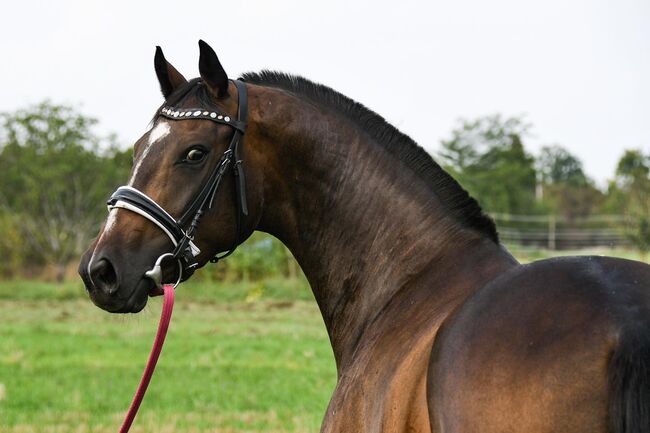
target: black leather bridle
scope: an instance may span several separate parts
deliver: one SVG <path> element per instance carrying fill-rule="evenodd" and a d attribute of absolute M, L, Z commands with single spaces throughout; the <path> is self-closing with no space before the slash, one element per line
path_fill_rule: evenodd
<path fill-rule="evenodd" d="M 142 192 L 130 186 L 121 186 L 112 195 L 107 203 L 109 209 L 122 208 L 139 214 L 156 224 L 170 239 L 174 247 L 173 251 L 160 256 L 151 270 L 145 273 L 159 288 L 162 284 L 162 261 L 167 258 L 175 258 L 179 267 L 179 275 L 174 287 L 191 276 L 198 266 L 196 258 L 200 251 L 193 242 L 202 215 L 213 207 L 215 195 L 226 172 L 232 166 L 235 183 L 235 195 L 237 204 L 236 215 L 236 238 L 229 250 L 221 255 L 215 255 L 210 261 L 214 263 L 232 254 L 243 239 L 242 222 L 248 213 L 245 175 L 239 153 L 239 147 L 247 125 L 248 103 L 245 82 L 234 80 L 238 93 L 238 110 L 237 119 L 232 119 L 229 115 L 210 108 L 178 108 L 163 106 L 157 115 L 173 120 L 205 119 L 232 127 L 234 132 L 229 145 L 205 184 L 188 206 L 179 219 L 173 218 L 168 212 L 152 199 Z"/>

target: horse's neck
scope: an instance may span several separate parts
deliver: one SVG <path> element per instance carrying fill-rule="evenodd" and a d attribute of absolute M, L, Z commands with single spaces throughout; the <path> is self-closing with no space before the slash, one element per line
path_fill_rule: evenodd
<path fill-rule="evenodd" d="M 400 293 L 408 292 L 412 281 L 425 277 L 432 296 L 440 295 L 442 291 L 454 290 L 453 283 L 457 278 L 488 278 L 478 269 L 473 269 L 471 277 L 448 274 L 450 268 L 463 268 L 480 256 L 482 260 L 511 262 L 511 258 L 497 245 L 471 230 L 466 229 L 446 215 L 437 198 L 419 178 L 400 162 L 388 155 L 381 145 L 370 141 L 367 135 L 339 116 L 324 114 L 315 107 L 294 99 L 284 105 L 294 105 L 294 110 L 275 113 L 283 119 L 267 119 L 263 121 L 278 153 L 267 177 L 274 181 L 265 195 L 264 214 L 259 228 L 276 236 L 288 246 L 301 266 L 310 283 L 324 318 L 339 368 L 351 354 L 367 327 L 379 312 Z M 292 125 L 281 129 L 271 125 Z M 302 103 L 303 107 L 295 108 L 295 103 Z M 502 269 L 505 265 L 488 268 Z"/>

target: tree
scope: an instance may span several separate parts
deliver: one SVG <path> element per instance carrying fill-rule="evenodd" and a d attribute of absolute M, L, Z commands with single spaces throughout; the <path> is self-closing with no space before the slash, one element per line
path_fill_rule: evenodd
<path fill-rule="evenodd" d="M 535 192 L 536 176 L 533 157 L 526 152 L 522 140 L 528 133 L 529 126 L 520 119 L 514 117 L 503 119 L 499 114 L 470 121 L 461 120 L 460 126 L 453 130 L 451 139 L 441 141 L 442 149 L 440 153 L 445 167 L 489 212 L 516 213 L 528 213 L 535 204 Z"/>
<path fill-rule="evenodd" d="M 537 160 L 538 178 L 543 203 L 552 211 L 563 215 L 570 221 L 580 217 L 586 217 L 603 202 L 603 195 L 594 185 L 593 181 L 585 175 L 581 161 L 566 149 L 558 145 L 543 147 Z"/>
<path fill-rule="evenodd" d="M 636 182 L 638 187 L 639 186 L 646 182 L 650 173 L 650 156 L 646 156 L 639 150 L 626 150 L 624 154 L 618 162 L 616 172 L 617 179 L 620 183 L 621 186 L 633 186 Z"/>
<path fill-rule="evenodd" d="M 623 211 L 631 220 L 631 226 L 628 231 L 628 237 L 645 256 L 650 250 L 650 155 L 645 155 L 639 150 L 626 150 L 617 165 L 615 181 L 610 184 L 610 204 Z"/>
<path fill-rule="evenodd" d="M 76 112 L 71 108 L 45 102 L 33 107 L 13 113 L 0 114 L 0 212 L 6 216 L 11 214 L 14 229 L 20 231 L 24 257 L 31 262 L 48 263 L 56 266 L 58 279 L 62 278 L 66 265 L 81 253 L 97 230 L 99 223 L 105 215 L 105 201 L 110 193 L 127 175 L 130 164 L 123 164 L 130 152 L 118 151 L 113 138 L 102 139 L 91 131 L 97 121 Z"/>
<path fill-rule="evenodd" d="M 538 170 L 541 180 L 545 184 L 563 184 L 580 186 L 588 183 L 588 179 L 583 170 L 582 162 L 577 157 L 561 146 L 555 145 L 553 146 L 546 146 L 542 148 L 538 160 Z"/>

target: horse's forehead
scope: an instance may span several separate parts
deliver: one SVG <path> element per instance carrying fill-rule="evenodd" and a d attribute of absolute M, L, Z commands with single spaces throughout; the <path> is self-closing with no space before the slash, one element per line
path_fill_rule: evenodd
<path fill-rule="evenodd" d="M 189 119 L 181 121 L 168 120 L 160 117 L 155 123 L 154 126 L 141 137 L 136 144 L 136 155 L 131 175 L 129 180 L 128 185 L 132 186 L 141 172 L 145 173 L 149 171 L 148 167 L 153 167 L 160 162 L 162 156 L 170 144 L 191 140 L 204 141 L 208 135 L 214 132 L 211 128 L 214 124 L 210 122 Z"/>
<path fill-rule="evenodd" d="M 163 120 L 159 122 L 149 131 L 147 139 L 147 145 L 150 146 L 159 141 L 165 138 L 171 131 L 171 127 L 168 121 Z"/>
<path fill-rule="evenodd" d="M 144 148 L 136 158 L 132 172 L 128 183 L 131 187 L 136 179 L 141 169 L 143 163 L 152 150 L 157 144 L 161 142 L 170 134 L 172 129 L 170 123 L 164 119 L 155 124 L 155 126 L 142 137 L 142 141 Z"/>

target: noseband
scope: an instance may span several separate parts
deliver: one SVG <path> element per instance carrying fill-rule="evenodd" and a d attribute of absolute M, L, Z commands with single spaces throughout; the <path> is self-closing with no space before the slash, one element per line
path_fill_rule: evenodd
<path fill-rule="evenodd" d="M 219 162 L 202 188 L 190 203 L 180 218 L 175 220 L 165 209 L 144 193 L 130 186 L 121 186 L 112 195 L 107 203 L 109 211 L 118 208 L 126 209 L 141 215 L 155 224 L 168 236 L 174 247 L 173 251 L 160 255 L 153 268 L 144 274 L 152 279 L 159 289 L 162 285 L 162 262 L 169 257 L 178 262 L 179 275 L 174 287 L 191 276 L 198 265 L 196 258 L 201 251 L 193 242 L 200 220 L 204 213 L 213 207 L 215 195 L 226 172 L 232 167 L 235 183 L 235 195 L 237 204 L 236 217 L 236 237 L 234 243 L 226 253 L 214 256 L 210 261 L 214 263 L 232 254 L 242 240 L 242 221 L 248 214 L 245 177 L 239 153 L 239 146 L 247 125 L 248 105 L 246 87 L 242 81 L 234 80 L 238 93 L 238 118 L 233 120 L 228 114 L 205 108 L 178 108 L 163 106 L 157 115 L 176 121 L 194 119 L 203 119 L 230 126 L 235 131 L 227 149 L 223 154 Z"/>

